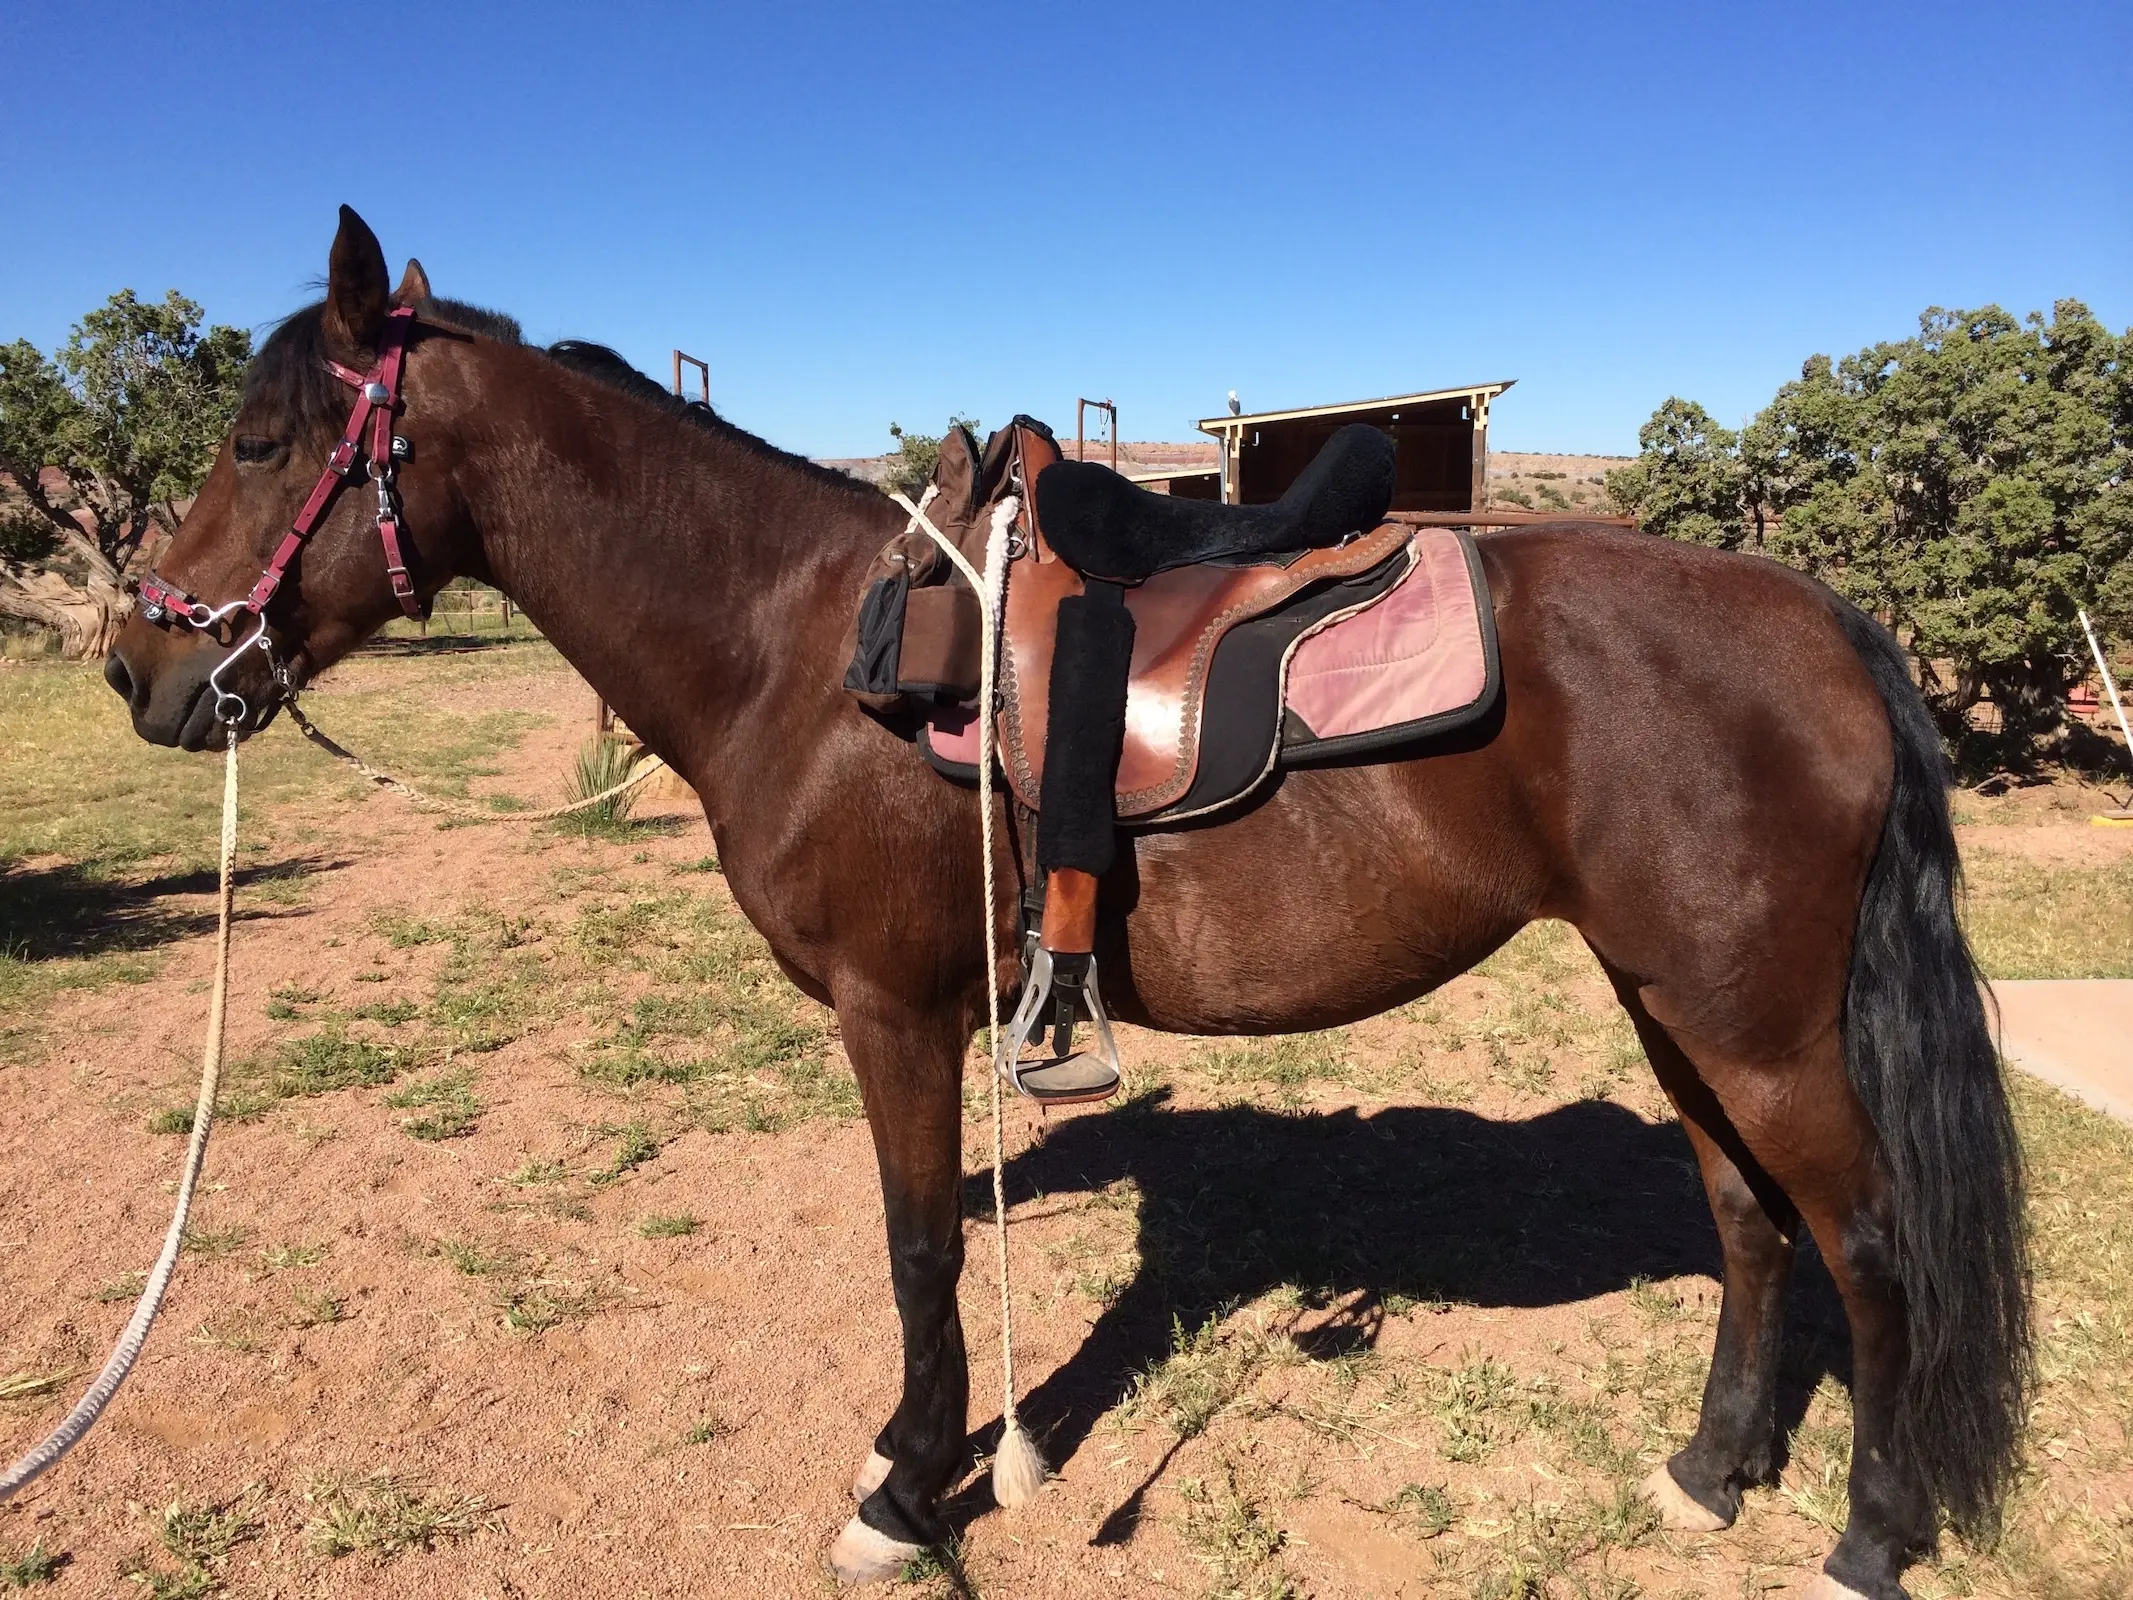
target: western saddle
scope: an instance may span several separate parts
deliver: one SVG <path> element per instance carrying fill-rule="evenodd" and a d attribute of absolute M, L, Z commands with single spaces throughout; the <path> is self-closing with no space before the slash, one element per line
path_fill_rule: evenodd
<path fill-rule="evenodd" d="M 944 439 L 926 515 L 980 568 L 995 506 L 1012 494 L 1018 500 L 1008 554 L 996 705 L 999 760 L 1020 807 L 1035 818 L 1037 873 L 1024 897 L 1024 991 L 998 1066 L 1024 1095 L 1055 1104 L 1108 1098 L 1120 1083 L 1117 1056 L 1099 991 L 1094 958 L 1098 883 L 1115 860 L 1117 823 L 1182 820 L 1199 764 L 1208 675 L 1224 635 L 1313 588 L 1386 568 L 1413 532 L 1384 520 L 1395 484 L 1391 440 L 1361 424 L 1339 430 L 1279 502 L 1246 508 L 1153 494 L 1099 464 L 1066 461 L 1046 426 L 1020 415 L 980 450 L 962 427 Z M 880 711 L 912 710 L 920 700 L 974 699 L 978 605 L 924 533 L 905 533 L 882 551 L 870 575 L 846 686 Z M 1095 1055 L 1073 1052 L 1074 1024 L 1085 1008 L 1098 1036 Z M 1032 1031 L 1051 1035 L 1047 1054 L 1024 1060 Z M 938 737 L 927 748 L 937 765 L 953 765 Z"/>

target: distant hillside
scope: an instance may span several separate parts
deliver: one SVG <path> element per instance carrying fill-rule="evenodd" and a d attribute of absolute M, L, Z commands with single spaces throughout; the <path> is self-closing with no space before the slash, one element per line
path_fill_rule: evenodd
<path fill-rule="evenodd" d="M 1488 498 L 1491 505 L 1512 505 L 1537 510 L 1568 510 L 1609 513 L 1614 510 L 1604 492 L 1604 474 L 1632 459 L 1625 457 L 1490 451 L 1488 466 Z"/>
<path fill-rule="evenodd" d="M 1121 470 L 1136 472 L 1162 467 L 1211 467 L 1217 464 L 1217 445 L 1211 440 L 1188 442 L 1121 441 L 1119 455 Z M 902 457 L 894 454 L 859 458 L 818 458 L 818 463 L 878 486 Z M 1087 459 L 1109 463 L 1109 447 L 1091 442 L 1087 447 Z M 1074 440 L 1064 437 L 1059 443 L 1070 460 L 1074 453 Z"/>
<path fill-rule="evenodd" d="M 1491 451 L 1488 469 L 1489 503 L 1545 510 L 1612 511 L 1604 492 L 1604 473 L 1632 459 L 1627 457 Z M 1126 441 L 1120 444 L 1120 468 L 1135 473 L 1162 467 L 1209 467 L 1217 464 L 1217 446 L 1213 440 L 1160 442 Z M 821 464 L 877 485 L 883 482 L 898 456 L 824 459 Z M 1108 462 L 1108 449 L 1091 444 L 1088 459 Z M 1074 442 L 1068 438 L 1061 443 L 1071 458 Z"/>

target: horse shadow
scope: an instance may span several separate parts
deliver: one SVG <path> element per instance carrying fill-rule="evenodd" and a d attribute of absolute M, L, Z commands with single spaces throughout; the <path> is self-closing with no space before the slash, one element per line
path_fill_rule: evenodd
<path fill-rule="evenodd" d="M 1247 1105 L 1178 1109 L 1160 1089 L 1100 1114 L 1065 1119 L 1005 1168 L 1009 1205 L 1100 1191 L 1128 1179 L 1138 1191 L 1138 1268 L 1068 1361 L 1022 1398 L 1019 1411 L 1055 1466 L 1073 1458 L 1099 1419 L 1128 1396 L 1136 1376 L 1169 1354 L 1175 1337 L 1279 1287 L 1300 1289 L 1306 1306 L 1334 1313 L 1295 1338 L 1308 1357 L 1326 1359 L 1376 1346 L 1390 1301 L 1528 1309 L 1573 1304 L 1647 1280 L 1720 1272 L 1718 1242 L 1691 1149 L 1678 1123 L 1651 1123 L 1613 1101 L 1583 1100 L 1522 1120 L 1494 1120 L 1444 1105 L 1298 1113 Z M 1789 1436 L 1825 1372 L 1848 1380 L 1841 1308 L 1805 1237 L 1791 1303 L 1795 1323 L 1779 1399 L 1780 1439 Z M 1164 1468 L 1161 1462 L 1097 1535 L 1099 1545 L 1130 1538 L 1142 1497 Z M 990 1174 L 967 1180 L 966 1215 L 990 1221 Z M 972 1513 L 991 1503 L 979 1485 Z"/>
<path fill-rule="evenodd" d="M 190 908 L 174 903 L 176 896 L 214 894 L 219 881 L 213 870 L 163 874 L 144 880 L 109 877 L 73 861 L 34 866 L 0 862 L 0 951 L 23 962 L 143 953 L 173 942 L 213 931 L 218 920 L 214 907 Z M 344 868 L 348 861 L 309 856 L 239 868 L 235 881 L 239 891 L 297 880 Z M 302 907 L 278 906 L 269 909 L 241 904 L 237 916 L 246 921 L 275 920 L 301 912 Z"/>

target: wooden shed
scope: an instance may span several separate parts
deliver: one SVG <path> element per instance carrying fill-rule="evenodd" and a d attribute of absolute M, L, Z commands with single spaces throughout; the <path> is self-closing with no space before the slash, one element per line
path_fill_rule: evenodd
<path fill-rule="evenodd" d="M 1260 504 L 1278 499 L 1338 428 L 1358 422 L 1380 427 L 1390 434 L 1396 446 L 1396 486 L 1392 510 L 1422 513 L 1478 512 L 1486 506 L 1488 413 L 1492 401 L 1515 383 L 1515 379 L 1385 398 L 1262 413 L 1221 415 L 1200 420 L 1197 429 L 1217 439 L 1219 498 L 1230 504 Z"/>

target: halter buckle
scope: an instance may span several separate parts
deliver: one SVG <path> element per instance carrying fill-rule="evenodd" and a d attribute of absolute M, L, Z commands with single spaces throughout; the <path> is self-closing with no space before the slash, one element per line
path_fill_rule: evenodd
<path fill-rule="evenodd" d="M 203 629 L 213 621 L 214 615 L 210 608 L 163 581 L 151 572 L 142 579 L 136 591 L 140 598 L 140 615 L 149 623 L 159 625 L 165 622 L 181 623 Z"/>
<path fill-rule="evenodd" d="M 373 405 L 385 405 L 391 398 L 391 392 L 383 382 L 372 380 L 365 384 L 362 391 L 364 399 Z"/>

